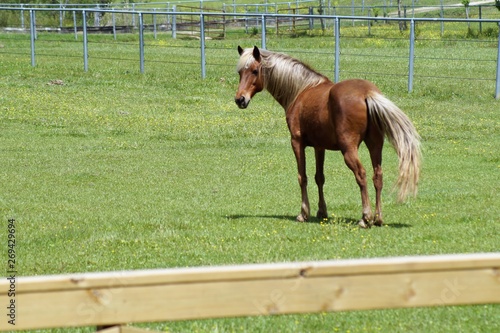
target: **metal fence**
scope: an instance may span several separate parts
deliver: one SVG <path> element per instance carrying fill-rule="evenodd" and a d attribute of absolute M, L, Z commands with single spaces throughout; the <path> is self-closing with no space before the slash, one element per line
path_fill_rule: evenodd
<path fill-rule="evenodd" d="M 145 50 L 147 46 L 144 40 L 144 35 L 148 30 L 153 32 L 155 38 L 158 31 L 171 34 L 175 39 L 185 21 L 190 21 L 190 32 L 199 41 L 201 78 L 205 78 L 207 65 L 206 52 L 206 45 L 211 29 L 216 32 L 216 38 L 224 38 L 227 32 L 226 26 L 240 29 L 244 27 L 249 34 L 249 22 L 252 22 L 253 32 L 260 40 L 262 48 L 266 48 L 268 33 L 280 34 L 280 26 L 292 31 L 296 29 L 296 22 L 301 22 L 304 30 L 312 33 L 317 30 L 326 35 L 331 34 L 334 41 L 332 66 L 334 82 L 340 81 L 341 60 L 347 53 L 342 48 L 342 41 L 349 37 L 340 33 L 343 26 L 357 25 L 359 31 L 364 31 L 369 37 L 372 26 L 378 22 L 390 25 L 392 30 L 403 22 L 409 32 L 397 38 L 408 44 L 408 54 L 399 57 L 407 57 L 407 70 L 402 75 L 407 77 L 407 88 L 409 92 L 413 91 L 415 74 L 415 53 L 418 49 L 417 24 L 426 23 L 440 24 L 442 36 L 445 24 L 458 23 L 469 26 L 470 33 L 472 24 L 482 28 L 488 26 L 489 36 L 486 43 L 496 43 L 496 59 L 480 59 L 491 68 L 488 73 L 497 73 L 494 77 L 489 74 L 485 77 L 476 77 L 477 80 L 490 80 L 495 82 L 495 98 L 500 98 L 500 19 L 400 18 L 387 17 L 316 15 L 307 14 L 243 13 L 238 14 L 206 11 L 164 11 L 152 10 L 142 11 L 69 8 L 0 8 L 0 12 L 7 11 L 18 17 L 24 17 L 18 26 L 4 28 L 4 32 L 15 32 L 30 35 L 30 48 L 31 66 L 37 66 L 37 34 L 41 32 L 74 33 L 75 42 L 81 39 L 83 44 L 82 55 L 84 72 L 89 70 L 89 48 L 88 35 L 95 32 L 106 32 L 115 35 L 120 32 L 132 32 L 138 36 L 136 47 L 139 55 L 138 62 L 141 73 L 145 72 Z M 63 17 L 62 22 L 67 22 L 69 16 L 71 24 L 44 26 L 37 24 L 37 17 L 49 13 L 54 17 Z M 124 17 L 134 24 L 128 25 L 117 25 L 117 17 Z M 0 53 L 9 53 L 9 50 L 0 48 Z M 109 21 L 103 25 L 104 20 Z"/>
<path fill-rule="evenodd" d="M 25 9 L 34 8 L 61 9 L 74 8 L 99 10 L 104 9 L 139 11 L 170 11 L 177 6 L 187 6 L 197 8 L 201 11 L 214 10 L 221 12 L 237 14 L 250 14 L 255 13 L 276 14 L 280 11 L 288 9 L 314 7 L 317 14 L 355 16 L 368 16 L 371 10 L 378 17 L 390 17 L 398 16 L 398 8 L 402 17 L 414 17 L 423 11 L 427 12 L 431 9 L 436 12 L 442 17 L 448 17 L 447 10 L 457 8 L 467 9 L 469 17 L 484 18 L 493 18 L 487 13 L 483 16 L 483 8 L 500 6 L 492 1 L 488 3 L 470 3 L 467 7 L 460 1 L 454 1 L 454 4 L 445 4 L 443 0 L 437 1 L 435 5 L 419 5 L 417 0 L 402 0 L 399 8 L 396 0 L 367 1 L 362 0 L 360 4 L 355 4 L 353 0 L 349 6 L 340 6 L 333 0 L 309 0 L 275 1 L 266 0 L 260 3 L 238 3 L 234 1 L 208 0 L 188 1 L 190 0 L 157 2 L 123 2 L 88 4 L 47 3 L 43 4 L 26 4 L 0 3 L 0 8 L 10 8 Z"/>
<path fill-rule="evenodd" d="M 16 15 L 5 18 L 0 17 L 0 26 L 7 26 L 18 25 L 22 28 L 26 27 L 30 9 L 47 9 L 53 13 L 52 18 L 61 28 L 67 25 L 68 15 L 68 10 L 74 9 L 91 11 L 95 13 L 94 20 L 94 26 L 110 25 L 109 20 L 100 21 L 102 16 L 98 14 L 100 10 L 105 10 L 135 12 L 194 12 L 216 12 L 230 14 L 235 18 L 240 14 L 285 14 L 376 17 L 377 18 L 395 17 L 412 18 L 425 16 L 431 18 L 466 18 L 487 19 L 498 19 L 500 7 L 494 4 L 482 3 L 465 6 L 463 4 L 419 6 L 412 0 L 410 4 L 404 4 L 400 7 L 394 4 L 395 1 L 383 2 L 383 5 L 365 5 L 363 0 L 361 5 L 339 6 L 332 0 L 299 0 L 283 2 L 269 2 L 254 4 L 228 4 L 215 0 L 202 0 L 200 1 L 180 1 L 145 3 L 134 3 L 86 4 L 4 4 L 0 3 L 0 9 L 16 11 Z M 120 25 L 131 25 L 137 28 L 137 15 L 119 15 L 116 19 L 116 23 Z M 165 21 L 169 24 L 171 16 L 166 14 Z M 457 15 L 457 10 L 463 13 Z"/>

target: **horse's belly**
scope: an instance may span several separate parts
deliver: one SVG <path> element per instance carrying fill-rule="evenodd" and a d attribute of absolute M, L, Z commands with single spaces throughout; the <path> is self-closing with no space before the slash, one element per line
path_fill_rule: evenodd
<path fill-rule="evenodd" d="M 337 136 L 334 124 L 328 113 L 314 112 L 304 117 L 304 113 L 301 119 L 301 137 L 306 146 L 318 147 L 330 150 L 339 150 Z"/>
<path fill-rule="evenodd" d="M 308 146 L 322 148 L 329 150 L 340 150 L 339 146 L 333 131 L 319 131 L 315 132 L 303 133 L 303 141 L 307 147 Z"/>

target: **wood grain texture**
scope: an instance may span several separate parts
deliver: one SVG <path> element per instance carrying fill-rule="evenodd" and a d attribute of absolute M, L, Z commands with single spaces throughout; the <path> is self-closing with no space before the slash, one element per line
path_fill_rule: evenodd
<path fill-rule="evenodd" d="M 106 325 L 145 322 L 224 317 L 319 312 L 468 304 L 500 303 L 500 253 L 466 255 L 394 258 L 237 266 L 81 274 L 24 278 L 19 278 L 16 296 L 17 312 L 15 329 L 27 329 L 61 327 Z M 4 320 L 0 325 L 1 330 L 13 329 Z M 0 286 L 4 297 L 7 284 L 3 280 Z"/>

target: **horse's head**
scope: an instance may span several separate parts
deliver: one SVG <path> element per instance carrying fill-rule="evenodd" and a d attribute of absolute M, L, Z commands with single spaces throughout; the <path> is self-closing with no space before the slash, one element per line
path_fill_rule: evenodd
<path fill-rule="evenodd" d="M 243 50 L 239 45 L 238 47 L 238 51 L 240 55 L 240 59 L 237 68 L 240 78 L 238 89 L 235 98 L 235 102 L 239 108 L 244 109 L 248 106 L 252 97 L 257 93 L 263 90 L 264 84 L 261 69 L 261 56 L 260 51 L 256 46 L 252 49 Z"/>

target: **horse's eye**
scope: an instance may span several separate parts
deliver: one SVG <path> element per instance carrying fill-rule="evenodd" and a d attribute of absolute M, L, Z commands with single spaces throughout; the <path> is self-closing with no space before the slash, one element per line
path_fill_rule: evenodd
<path fill-rule="evenodd" d="M 253 70 L 252 73 L 254 75 L 258 75 L 258 70 Z"/>

